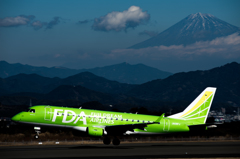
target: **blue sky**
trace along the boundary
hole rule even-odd
[[[195,64],[194,60],[186,65],[183,61],[179,62],[176,68],[168,66],[166,60],[161,64],[156,60],[154,61],[150,58],[145,57],[136,59],[132,56],[125,55],[118,58],[110,58],[114,50],[123,49],[150,38],[151,35],[161,32],[193,13],[199,12],[212,14],[220,19],[240,28],[240,1],[236,0],[180,0],[172,0],[134,1],[128,0],[116,1],[108,0],[110,1],[91,0],[85,1],[75,0],[0,0],[0,60],[4,60],[10,63],[17,63],[28,64],[36,66],[65,66],[79,68],[90,68],[103,66],[125,62],[132,64],[141,63],[163,70],[172,72],[187,71],[194,69],[206,69],[235,60],[230,58],[226,59],[218,59],[210,65],[201,67],[202,66],[191,67],[187,65]],[[117,12],[121,12],[127,17],[127,11],[132,5],[140,8],[131,8],[139,10],[139,14],[138,21],[129,26],[113,25],[109,28],[107,24],[101,24],[101,17]],[[9,19],[13,21],[7,23]],[[99,22],[95,22],[96,18]]]

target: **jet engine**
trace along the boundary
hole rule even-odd
[[[104,129],[103,128],[93,127],[88,127],[87,129],[87,133],[92,136],[103,136],[104,132]]]

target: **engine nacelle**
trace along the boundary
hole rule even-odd
[[[92,136],[103,136],[104,132],[104,129],[103,128],[93,127],[88,127],[87,129],[87,133]]]

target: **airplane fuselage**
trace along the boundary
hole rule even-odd
[[[62,107],[50,106],[41,106],[34,106],[29,109],[35,111],[21,112],[12,119],[21,123],[25,123],[34,125],[47,126],[53,126],[73,128],[82,131],[86,131],[87,127],[92,127],[105,128],[106,126],[123,125],[139,124],[144,123],[149,124],[143,130],[139,129],[133,129],[135,130],[127,133],[128,134],[152,134],[178,132],[185,132],[189,131],[189,127],[185,124],[183,120],[179,119],[174,119],[165,117],[158,123],[154,123],[160,116],[145,115],[137,114],[123,113],[108,111],[104,111],[85,109],[81,109]]]

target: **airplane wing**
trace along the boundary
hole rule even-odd
[[[105,131],[106,131],[108,135],[122,135],[128,131],[130,131],[134,132],[134,128],[135,129],[145,130],[146,127],[151,124],[156,124],[156,123],[160,124],[160,120],[164,117],[164,112],[156,121],[147,123],[130,124],[124,125],[119,125],[107,126],[105,127]]]
[[[155,124],[153,123],[143,123],[139,124],[135,124],[123,125],[119,125],[107,126],[105,127],[105,131],[106,131],[108,135],[122,135],[128,131],[130,131],[134,132],[134,129],[139,129],[144,130],[145,127],[147,127],[147,125],[151,124]]]

